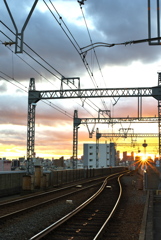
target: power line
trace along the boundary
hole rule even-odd
[[[91,44],[93,44],[92,38],[87,24],[87,21],[86,21],[84,13],[83,14],[82,4],[84,4],[84,0],[83,3],[79,1],[78,1],[80,5],[80,7],[82,14],[86,27],[87,31]],[[99,70],[104,81],[103,75],[100,65],[97,55],[95,49],[93,49],[94,55],[96,59]],[[105,109],[107,109],[107,107],[105,103],[106,102],[102,100],[102,97],[101,99],[102,103]],[[105,85],[106,88],[106,84],[104,80]]]
[[[95,87],[97,87],[94,81],[93,77],[93,73],[90,68],[88,63],[83,55],[80,54],[80,47],[78,43],[63,20],[63,19],[60,15],[51,1],[49,0],[52,6],[58,15],[60,20],[62,21],[60,22],[59,21],[54,14],[49,6],[46,2],[47,1],[43,0],[45,4],[49,10],[50,12],[57,22],[62,29],[65,34],[76,50],[81,58],[86,69]],[[66,31],[65,30],[62,25],[61,22],[62,22],[67,30],[69,32],[70,36],[68,35]],[[73,38],[71,39],[70,37],[71,36]],[[74,41],[73,43],[72,39],[74,40]]]
[[[50,81],[39,73],[38,71],[29,64],[23,59],[18,55],[16,53],[17,58],[18,57],[23,61],[30,67],[38,73],[38,74],[44,78],[53,85],[51,82],[52,81]],[[76,103],[82,107],[91,115],[91,113],[85,108],[83,107],[85,106],[82,106],[78,103]],[[87,104],[92,108],[93,108],[93,110],[97,111],[97,110],[92,107],[88,102]],[[7,45],[6,47],[12,52],[13,52]],[[4,34],[8,39],[10,38],[8,36]],[[50,104],[47,104],[51,106],[52,103],[50,102]],[[20,85],[21,83],[17,81]],[[12,79],[14,78],[9,77]],[[67,111],[62,110],[65,111],[63,113]],[[67,115],[66,112],[65,115]],[[2,30],[1,32],[3,33]],[[1,39],[0,41],[2,42]],[[57,108],[59,108],[58,106]]]
[[[85,58],[85,56],[81,55],[80,52],[80,47],[78,43],[63,20],[63,19],[60,15],[55,7],[51,1],[52,0],[49,0],[49,1],[54,9],[58,15],[60,20],[61,20],[61,22],[56,18],[56,17],[49,6],[46,2],[47,1],[43,0],[45,4],[49,10],[50,12],[57,22],[62,29],[65,34],[68,38],[78,53],[82,60],[91,79],[95,87],[98,88],[98,87],[94,78],[93,73],[90,69],[88,64]],[[61,23],[62,22],[63,23],[65,27],[69,33],[72,38],[73,38],[74,42],[71,39],[67,33],[64,28],[63,28]],[[105,103],[104,101],[103,104],[106,109]],[[99,108],[95,105],[98,109],[98,110],[101,108]]]
[[[10,83],[23,91],[27,93],[29,92],[26,90],[25,90],[19,86],[9,80],[2,76],[0,76],[0,78]],[[8,77],[9,76],[0,71],[1,73]],[[18,82],[20,84],[17,80],[16,82]],[[12,77],[11,79],[13,80]],[[14,79],[14,81],[15,81],[15,80]]]
[[[53,85],[51,82],[52,81],[50,81],[41,74],[34,68],[29,64],[22,58],[18,55],[16,53],[16,56],[26,63],[26,64],[39,74],[41,76]],[[85,106],[81,106],[78,102],[77,104],[84,108],[89,114],[93,116],[86,108],[83,107]],[[87,103],[88,105],[96,111],[98,111],[92,107],[89,103]],[[12,52],[13,52],[7,45],[6,47]],[[48,105],[50,105],[50,107],[52,103],[50,101]],[[23,84],[21,84],[21,83],[17,81],[17,82],[23,86]],[[3,74],[7,76],[7,75],[3,73]],[[0,42],[2,42],[1,39]],[[7,37],[6,34],[5,36]],[[11,76],[10,78],[12,79]],[[67,115],[66,113],[65,115]],[[63,113],[66,111],[62,110],[65,111]]]
[[[60,80],[61,80],[59,77],[54,74],[48,69],[45,67],[38,61],[24,50],[25,53],[35,61],[46,70],[56,77]],[[43,60],[50,66],[55,70],[50,64],[49,64],[38,54],[30,47],[24,42],[25,45],[38,56]],[[16,34],[1,21],[0,22],[2,22],[3,25],[6,26],[9,31],[11,31],[11,33],[15,35]],[[12,43],[12,39],[7,36],[4,32],[0,31],[4,36],[6,36]],[[94,109],[92,110],[98,111],[92,107],[89,103],[86,102],[86,104],[90,106],[92,108]],[[95,107],[99,109],[93,102],[89,100]],[[89,111],[87,111],[84,107],[83,105],[82,107],[89,113]],[[46,79],[46,80],[52,84],[53,85],[50,81]],[[16,56],[18,56],[17,53]],[[63,77],[63,75],[60,76]],[[32,68],[33,70],[33,67]]]
[[[46,101],[42,100],[42,102],[55,109],[65,115],[71,118],[73,118],[73,116],[62,109],[51,102],[47,100]],[[11,81],[2,76],[0,76],[0,78],[1,78],[6,81],[10,83],[20,89],[28,94],[28,90],[29,89],[25,90]],[[10,76],[1,71],[0,71],[1,73],[9,78],[10,78],[15,81],[19,84],[20,84],[26,88],[26,86],[25,86],[16,80],[11,78]]]

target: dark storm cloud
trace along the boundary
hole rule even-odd
[[[90,31],[93,42],[101,42],[116,43],[139,39],[147,38],[148,35],[147,30],[147,0],[139,1],[117,0],[113,1],[109,0],[94,1],[88,0],[83,7],[85,13],[86,19],[91,19],[94,27],[94,29]],[[42,13],[36,7],[35,10],[24,32],[24,41],[35,51],[40,55],[61,74],[67,77],[71,76],[82,75],[85,69],[79,55],[59,25],[49,11]],[[160,47],[155,46],[155,47],[150,46],[146,43],[124,46],[117,46],[110,48],[97,48],[96,50],[102,67],[105,65],[126,65],[138,60],[142,61],[144,63],[155,62],[160,56]],[[14,56],[14,66],[16,75],[18,79],[24,79],[29,78],[29,75],[38,78],[39,74],[34,70],[35,68],[40,74],[44,74],[47,78],[53,76],[41,66],[23,53],[21,57],[31,64],[34,69],[33,69]],[[90,42],[86,29],[73,23],[69,22],[62,16],[74,37],[81,47],[88,45]],[[21,1],[19,7],[10,4],[15,21],[18,26],[25,20],[26,12],[26,7],[30,8],[33,1]],[[45,66],[50,72],[55,73],[53,69],[45,63],[28,48],[24,44],[24,50],[32,56],[39,62]],[[14,31],[11,21],[3,3],[3,12],[0,19]],[[5,72],[7,66],[4,54],[4,45],[0,54],[1,66]],[[14,39],[14,36],[1,24],[5,33]],[[10,54],[6,48],[6,58],[8,54],[11,62],[11,52]],[[88,61],[90,56],[89,52],[86,57]],[[3,41],[7,40],[2,33]],[[14,51],[14,46],[12,48]]]
[[[22,61],[15,57],[14,58],[14,66],[16,74],[18,79],[24,79],[31,74],[35,77],[35,76],[40,75],[34,70],[36,70],[41,74],[43,73],[46,77],[51,77],[53,73],[60,77],[62,75],[67,75],[71,75],[71,71],[80,73],[80,63],[82,68],[83,65],[78,54],[62,30],[49,11],[44,13],[40,12],[36,8],[25,30],[24,35],[24,42],[35,51],[44,59],[48,62],[51,66],[50,66],[41,59],[35,54],[24,44],[24,49],[30,56],[26,56],[25,51],[21,57],[27,61],[34,69],[32,69]],[[2,21],[8,26],[15,32],[10,20],[9,16],[4,6],[3,6],[5,14],[2,15]],[[21,14],[17,16],[15,20],[16,24],[22,22],[21,18],[25,10],[26,2],[22,1],[25,5],[20,7],[21,11]],[[14,41],[15,37],[10,31],[1,24],[2,31]],[[12,54],[6,47],[6,51],[4,51],[4,45],[3,48],[3,56],[0,52],[0,57],[2,57],[6,54],[11,60]],[[76,33],[76,35],[82,34],[82,30],[78,31],[76,26],[71,26],[71,31]],[[1,58],[1,66],[5,72],[6,69],[6,62],[4,57],[3,62]],[[17,13],[18,9],[14,8],[12,9],[13,17]],[[1,36],[3,42],[8,40],[2,33]],[[59,73],[56,73],[52,67],[53,66]],[[29,57],[33,57],[38,63]],[[39,63],[44,66],[45,68],[39,65]],[[14,51],[14,46],[12,46],[12,50]],[[49,69],[50,73],[47,71]],[[77,69],[76,71],[73,69]]]
[[[134,1],[123,0],[121,1],[117,0],[113,1],[109,0],[103,0],[101,1],[88,1],[88,5],[87,12],[91,17],[94,24],[98,32],[96,35],[92,34],[92,36],[95,36],[95,41],[98,42],[102,40],[110,44],[142,39],[148,38],[148,27],[147,4],[147,0],[139,1],[140,0]],[[145,63],[154,62],[160,58],[160,46],[149,46],[148,43],[141,43],[141,44],[122,46],[117,46],[105,49],[101,49],[101,54],[100,58],[107,64],[114,65],[124,65],[129,64],[133,61],[139,60]],[[156,33],[151,37],[157,37]],[[104,39],[101,39],[101,34],[102,34]],[[156,19],[153,21],[156,23]]]

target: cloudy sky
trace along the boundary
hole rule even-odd
[[[82,60],[81,49],[93,43],[100,42],[112,44],[123,43],[129,41],[148,38],[148,25],[147,0],[137,0],[133,1],[123,0],[86,0],[82,6],[75,0],[63,1],[57,0],[39,0],[29,22],[26,27],[24,33],[23,53],[15,53],[15,46],[6,46],[2,43],[11,41],[15,42],[15,29],[3,0],[0,4],[0,116],[0,157],[14,158],[26,156],[27,117],[28,101],[28,90],[30,78],[35,78],[36,90],[60,90],[61,78],[79,77],[81,88],[110,88],[149,87],[158,86],[158,76],[157,72],[161,71],[161,46],[150,46],[146,43],[124,45],[118,45],[111,47],[98,47],[93,51],[88,51],[85,56],[85,65]],[[128,116],[137,117],[137,98],[120,98],[115,107],[113,98],[97,98],[83,101],[79,99],[53,100],[45,103],[39,100],[36,109],[36,120],[35,153],[41,157],[50,157],[72,156],[73,120],[74,110],[78,110],[78,114],[80,118],[98,117],[98,110],[111,110],[111,117],[124,117]],[[34,0],[7,0],[7,2],[18,30],[20,33]],[[142,124],[120,125],[110,126],[102,124],[97,126],[101,132],[116,132],[123,127],[134,128],[134,132],[151,132],[157,133],[157,124]],[[157,116],[157,101],[151,97],[143,99],[143,116]],[[86,126],[81,125],[79,131],[79,156],[83,154],[82,149],[84,142],[95,142],[95,133],[91,140]],[[156,8],[154,1],[151,9],[152,37],[157,37]],[[157,147],[152,146],[151,152],[156,151]],[[121,138],[119,142],[129,142]],[[109,141],[109,139],[101,139],[102,142]],[[70,87],[62,85],[65,90]]]

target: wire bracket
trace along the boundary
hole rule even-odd
[[[16,33],[15,48],[15,53],[22,53],[23,51],[23,41],[24,31],[27,25],[34,10],[38,1],[39,0],[35,0],[33,5],[24,24],[22,28],[20,33],[19,34],[18,29],[15,22],[9,7],[7,3],[7,0],[4,0],[4,2],[6,6],[8,12],[10,16],[12,22],[14,26]]]

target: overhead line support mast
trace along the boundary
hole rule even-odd
[[[161,139],[161,124],[160,126],[161,120],[161,92],[160,79],[158,85],[158,86],[150,88],[112,88],[90,89],[73,89],[46,91],[36,91],[35,89],[34,78],[30,79],[30,87],[28,99],[29,99],[28,104],[29,105],[28,110],[28,130],[27,151],[28,161],[32,161],[31,160],[34,156],[34,150],[35,128],[35,110],[36,104],[39,100],[46,99],[59,99],[82,98],[90,98],[111,97],[153,97],[158,100],[159,104],[158,105],[159,131],[159,135]],[[74,136],[73,134],[74,148],[73,146],[74,155],[73,157],[75,162],[75,158],[77,158],[77,152],[78,130],[78,123],[74,125]],[[160,142],[159,148],[159,152],[161,155],[161,140]],[[160,72],[159,74],[159,80],[160,78]],[[77,115],[73,115],[76,117],[77,119]]]

